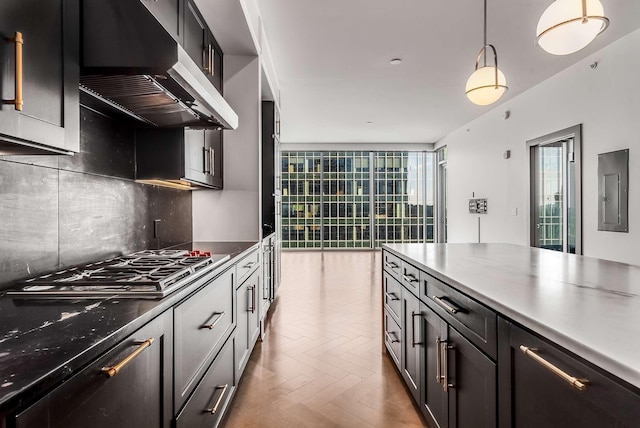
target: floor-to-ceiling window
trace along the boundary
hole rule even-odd
[[[434,154],[424,152],[410,152],[330,151],[318,152],[286,151],[282,154],[282,248],[368,248],[377,247],[386,242],[434,242]]]

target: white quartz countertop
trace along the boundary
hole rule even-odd
[[[546,250],[509,244],[387,244],[382,247],[402,257],[433,276],[490,307],[504,316],[547,338],[636,387],[640,387],[640,266],[626,264]]]

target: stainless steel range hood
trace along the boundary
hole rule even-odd
[[[160,126],[219,127],[225,129],[236,129],[238,125],[238,116],[185,50],[176,42],[140,1],[122,0],[84,0],[83,4],[82,57],[80,84],[82,91],[103,101],[111,107],[147,123]]]

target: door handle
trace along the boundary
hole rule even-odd
[[[207,323],[203,324],[200,328],[205,328],[211,330],[215,327],[218,322],[222,319],[225,313],[224,311],[220,312],[214,312],[211,318],[215,317],[213,316],[217,316],[217,319],[212,323]]]
[[[415,317],[417,316],[421,316],[420,312],[416,314],[413,310],[411,315],[412,317],[412,347],[415,347],[415,345],[418,345],[422,343],[418,341],[415,341]]]
[[[207,412],[211,414],[216,414],[224,396],[225,396],[226,393],[229,385],[225,383],[225,385],[216,386],[214,390],[222,390],[221,394],[220,395],[214,405],[210,408],[206,409],[206,413]]]
[[[14,105],[15,110],[22,111],[23,103],[23,96],[22,92],[23,84],[23,48],[24,40],[21,32],[15,32],[15,37],[6,39],[15,44],[15,75],[14,79],[15,91],[15,98],[12,100],[3,100],[2,103]]]
[[[205,147],[203,147],[203,173],[206,174],[210,174],[211,172],[211,159],[209,150]],[[209,168],[207,168],[207,159],[209,162]]]
[[[211,146],[209,149],[209,153],[210,171],[210,175],[215,176],[215,151]]]
[[[455,350],[454,346],[450,345],[447,340],[439,342],[441,343],[442,357],[441,355],[442,363],[441,361],[442,367],[442,379],[443,389],[446,393],[451,388],[455,387],[453,383],[449,383],[449,378],[448,351],[453,351]]]
[[[118,374],[121,369],[128,364],[147,348],[155,341],[153,337],[140,342],[135,342],[138,346],[134,351],[122,360],[116,365],[102,368],[101,371],[107,378],[111,378]]]
[[[536,349],[521,345],[520,349],[524,354],[543,366],[577,389],[583,391],[587,389],[587,385],[589,384],[589,380],[574,377],[562,370],[539,355],[535,353]]]

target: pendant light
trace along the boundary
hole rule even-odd
[[[475,70],[469,78],[466,84],[466,94],[470,101],[478,105],[489,105],[499,100],[508,89],[505,76],[498,68],[498,61],[496,49],[493,45],[487,44],[487,0],[484,0],[484,33],[483,46],[477,57],[475,65]],[[493,53],[494,66],[487,66],[487,49],[491,49]],[[479,68],[479,63],[483,57],[483,66]]]
[[[555,55],[565,55],[573,53],[585,47],[609,26],[609,19],[604,16],[604,10],[600,0],[556,0],[543,13],[537,25],[537,44],[546,51]]]

